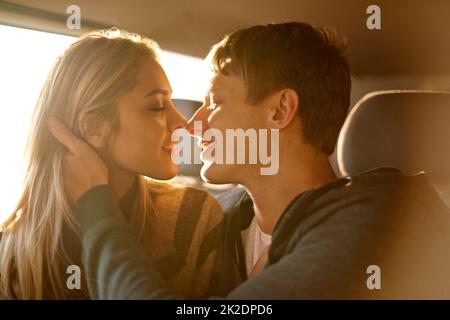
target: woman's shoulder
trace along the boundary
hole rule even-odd
[[[213,213],[215,215],[222,215],[223,213],[221,207],[215,197],[206,191],[195,187],[187,186],[166,182],[159,181],[151,179],[146,179],[147,185],[151,194],[154,205],[163,209],[170,209],[179,213],[184,212],[194,216],[196,212],[202,215]]]
[[[169,279],[169,283],[175,288],[182,287],[181,291],[188,297],[198,298],[204,295],[211,281],[213,275],[217,272],[216,265],[221,257],[221,245],[223,238],[223,212],[218,202],[211,194],[204,190],[188,186],[158,181],[148,179],[147,184],[150,191],[152,204],[154,208],[154,219],[152,223],[152,235],[154,247],[152,249],[153,258],[158,262],[159,267]]]
[[[207,201],[212,202],[217,202],[215,198],[211,194],[204,190],[200,189],[196,187],[181,185],[182,184],[161,181],[150,179],[146,179],[147,186],[153,198],[189,198],[184,200],[196,201],[196,203],[201,202]]]

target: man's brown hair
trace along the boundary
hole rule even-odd
[[[349,65],[343,54],[345,47],[345,41],[339,39],[334,32],[328,29],[315,27],[307,23],[301,22],[291,22],[278,24],[260,25],[238,30],[228,35],[213,47],[209,55],[214,72],[237,76],[243,80],[248,92],[247,101],[252,104],[257,104],[276,91],[286,88],[294,89],[300,98],[299,112],[302,124],[305,142],[311,144],[321,152],[328,154],[333,153],[339,132],[345,119],[350,102],[351,81]]]

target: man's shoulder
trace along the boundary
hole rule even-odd
[[[287,209],[278,223],[274,233],[274,239],[278,238],[291,243],[292,238],[299,239],[304,235],[315,230],[330,228],[330,232],[335,231],[352,233],[356,228],[365,230],[369,234],[379,232],[381,228],[387,228],[403,222],[421,221],[431,224],[435,227],[442,227],[449,231],[448,210],[435,191],[428,183],[425,174],[406,175],[394,169],[381,168],[363,173],[359,175],[339,179],[318,189],[306,192],[298,196]]]
[[[448,210],[432,187],[428,184],[424,175],[404,175],[399,172],[380,170],[338,180],[322,188],[300,195],[290,206],[275,229],[271,250],[270,261],[276,263],[289,256],[297,262],[310,259],[309,264],[317,266],[325,266],[329,270],[336,270],[336,274],[346,274],[350,276],[365,273],[367,266],[374,263],[382,268],[385,279],[391,279],[384,287],[384,292],[387,296],[416,297],[439,296],[437,289],[443,276],[448,279],[448,268],[450,264],[450,256],[448,252],[450,225]],[[365,277],[348,280],[332,278],[330,283],[336,284],[337,291],[343,283],[363,284],[361,288],[355,286],[355,292],[367,294]],[[410,279],[415,279],[416,283],[410,283]],[[396,273],[401,270],[401,274]]]
[[[381,207],[394,204],[401,205],[408,205],[415,201],[426,202],[427,205],[433,205],[444,209],[445,206],[432,186],[428,183],[426,175],[422,172],[408,175],[402,173],[398,170],[393,168],[378,168],[353,176],[346,176],[309,193],[307,197],[295,199],[300,203],[306,201],[308,209],[313,211],[324,209],[328,206],[338,206],[342,210],[353,205],[372,207]]]

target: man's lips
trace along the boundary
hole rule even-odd
[[[201,140],[198,142],[198,146],[203,149],[206,149],[210,143],[211,144],[213,141],[214,143],[214,139],[212,140]]]
[[[201,142],[201,147],[202,149],[206,149],[211,142],[212,141],[203,141],[205,142]]]

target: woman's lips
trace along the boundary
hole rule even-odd
[[[171,152],[176,148],[176,144],[172,143],[168,145],[162,147],[163,150],[169,153],[173,153]]]

